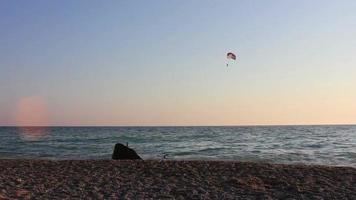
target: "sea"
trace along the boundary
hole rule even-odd
[[[219,160],[248,161],[270,163],[296,164],[342,166],[356,167],[356,125],[315,125],[311,126],[200,126],[186,127],[182,126],[176,127],[0,127],[0,159],[43,159],[60,160],[73,159],[77,160],[86,159],[111,159],[112,152],[115,144],[120,143],[127,145],[132,148],[144,159],[193,160]]]

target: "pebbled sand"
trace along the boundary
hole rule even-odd
[[[2,159],[0,163],[0,199],[13,199],[17,198],[24,199],[356,199],[356,168],[344,167],[311,166],[299,165],[281,165],[245,162],[217,161],[161,161],[157,160],[141,161],[86,160],[70,160],[60,161],[38,160],[22,160]]]

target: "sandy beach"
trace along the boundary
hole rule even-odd
[[[172,161],[168,160],[130,161],[98,160],[69,160],[59,161],[2,159],[0,163],[0,199],[12,199],[16,198],[31,199],[356,199],[356,168],[346,167],[310,166],[303,165],[281,165],[258,163],[222,161]]]

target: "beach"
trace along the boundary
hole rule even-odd
[[[13,199],[17,198],[24,199],[356,199],[356,168],[350,167],[338,167],[311,165],[294,165],[228,161],[190,161],[156,160],[135,161],[131,160],[124,161],[106,160],[58,160],[0,159],[0,199]]]

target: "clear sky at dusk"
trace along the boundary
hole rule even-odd
[[[264,124],[343,124],[356,123],[356,1],[294,0],[192,1],[36,1],[4,0],[0,2],[0,125],[241,125]],[[238,61],[226,68],[226,54],[229,50],[238,54]]]

